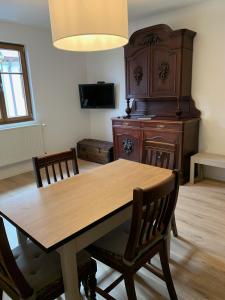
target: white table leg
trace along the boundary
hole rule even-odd
[[[59,248],[58,251],[60,253],[62,272],[64,285],[65,295],[65,299],[68,300],[77,300],[81,299],[80,293],[79,290],[79,285],[77,267],[76,250],[74,241],[71,241]]]
[[[193,184],[194,184],[194,177],[195,173],[194,175],[195,171],[195,163],[193,159],[191,157],[190,170],[190,183]]]

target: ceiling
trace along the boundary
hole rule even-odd
[[[45,27],[49,26],[48,0],[0,0],[0,20],[12,21],[18,23],[31,25]],[[128,0],[129,12],[129,21],[134,21],[147,16],[174,9],[182,7],[196,3],[205,1],[207,0]]]

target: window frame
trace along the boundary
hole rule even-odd
[[[25,46],[21,44],[17,44],[5,42],[0,42],[0,47],[1,49],[14,50],[18,51],[20,54],[21,66],[22,70],[22,74],[24,85],[24,90],[26,98],[26,104],[28,116],[10,117],[7,116],[7,115],[5,99],[4,92],[2,87],[2,83],[1,76],[0,77],[0,108],[1,114],[0,121],[0,125],[3,125],[13,123],[18,123],[23,122],[30,121],[34,120],[33,115],[32,101],[31,100],[30,86],[27,67],[26,57],[25,50]]]

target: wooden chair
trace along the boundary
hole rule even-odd
[[[71,149],[72,150],[59,153],[44,156],[40,157],[33,157],[32,159],[35,176],[37,187],[39,188],[43,186],[43,182],[42,177],[41,170],[44,169],[48,185],[49,184],[51,184],[50,170],[52,171],[54,182],[56,182],[59,180],[57,177],[56,167],[58,167],[60,180],[63,180],[65,175],[63,171],[63,165],[66,172],[67,177],[71,176],[68,163],[70,160],[72,163],[73,175],[79,174],[79,170],[77,160],[76,152],[75,148],[71,148]]]
[[[48,254],[44,252],[38,247],[30,241],[27,244],[26,248],[19,246],[11,251],[4,226],[3,220],[0,216],[0,299],[2,299],[3,291],[14,300],[24,299],[35,300],[53,300],[58,297],[64,292],[63,281],[61,271],[60,258],[58,253],[54,251]],[[96,263],[89,255],[87,252],[83,251],[78,254],[78,266],[79,282],[82,282],[85,288],[85,292],[88,299],[96,299],[95,293],[96,283],[95,275],[97,270]]]
[[[65,176],[69,177],[71,176],[68,162],[72,162],[72,170],[74,175],[79,174],[79,170],[77,160],[76,152],[75,148],[71,148],[71,150],[59,153],[47,155],[39,157],[33,157],[32,160],[36,183],[38,188],[43,187],[43,175],[45,175],[48,184],[52,183],[50,174],[52,174],[54,182],[56,182],[59,180],[63,180]],[[19,244],[22,246],[26,245],[27,238],[23,235],[24,234],[17,229],[17,236]],[[58,169],[59,172],[58,177],[56,170]],[[43,168],[45,174],[41,173]]]
[[[130,300],[137,300],[133,277],[141,267],[145,266],[150,271],[166,282],[171,300],[176,300],[177,298],[170,271],[168,254],[167,249],[171,219],[176,205],[179,186],[179,177],[178,172],[174,171],[170,178],[159,184],[153,187],[145,189],[136,188],[133,192],[133,210],[131,222],[128,232],[124,229],[124,224],[117,228],[90,246],[88,247],[88,251],[97,259],[123,274],[108,287],[103,290],[97,287],[96,291],[105,298],[113,300],[109,293],[116,285],[124,279],[128,298]],[[148,264],[149,260],[159,252],[162,267],[162,271]]]
[[[146,139],[143,144],[143,146],[142,163],[151,165],[159,167],[173,170],[175,169],[176,161],[176,146],[175,144],[160,142],[150,140]],[[175,237],[178,237],[178,233],[176,224],[175,215],[174,213],[171,223],[172,230]]]
[[[70,149],[72,150],[59,153],[44,156],[40,157],[34,157],[32,158],[35,176],[36,182],[38,188],[43,187],[43,175],[46,175],[47,183],[50,184],[52,183],[51,177],[53,177],[54,182],[65,179],[63,178],[71,176],[70,172],[69,163],[71,160],[72,164],[72,170],[74,175],[79,174],[79,172],[75,148]],[[93,286],[90,291],[87,284],[86,285],[85,277],[88,281],[91,275],[91,284],[93,285],[95,277],[93,277],[96,272],[97,268],[96,262],[92,259],[86,251],[82,251],[79,255],[81,258],[85,257],[86,261],[82,260],[83,263],[79,266],[79,275],[81,276],[86,295],[91,295],[91,299],[95,299],[95,287]],[[17,233],[19,244],[23,251],[27,251],[27,243],[28,245],[27,237],[17,230]],[[41,173],[42,168],[45,174]],[[59,174],[56,173],[58,169]],[[79,263],[79,256],[78,261]]]

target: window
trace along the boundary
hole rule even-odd
[[[0,124],[14,123],[28,121],[33,119],[32,112],[31,98],[30,93],[28,77],[25,55],[25,50],[23,45],[4,43],[0,43]]]

